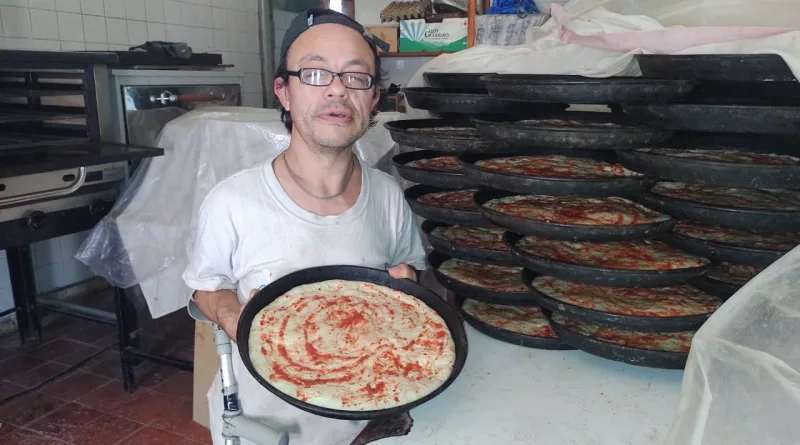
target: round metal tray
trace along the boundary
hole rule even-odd
[[[425,88],[404,88],[403,92],[408,103],[411,107],[437,113],[468,116],[477,115],[528,116],[550,113],[565,110],[568,106],[564,104],[533,104],[529,102],[500,99],[489,95],[485,90]]]
[[[428,205],[416,200],[422,196],[431,193],[450,191],[457,191],[459,190],[434,187],[423,185],[418,185],[406,189],[404,193],[407,202],[414,213],[422,218],[449,224],[485,227],[494,227],[491,223],[482,217],[479,210],[469,211],[452,210]]]
[[[401,145],[414,148],[430,150],[445,153],[459,153],[465,151],[472,151],[481,152],[494,149],[495,142],[480,138],[475,128],[468,119],[448,118],[450,119],[419,119],[399,120],[385,123],[384,127],[389,131],[392,138],[395,142]],[[443,128],[444,127],[464,128],[464,133],[475,132],[474,136],[462,134],[444,133],[428,133],[419,131],[415,129]]]
[[[500,251],[470,247],[460,246],[432,236],[431,233],[438,227],[451,227],[454,225],[438,223],[434,221],[424,221],[420,227],[432,248],[454,258],[482,263],[493,264],[503,266],[521,266],[516,256],[509,251]]]
[[[477,188],[477,184],[473,183],[464,173],[457,173],[438,171],[434,171],[408,166],[411,162],[423,159],[428,159],[449,155],[427,150],[399,154],[393,157],[392,162],[401,177],[409,181],[420,184],[436,187],[455,189],[464,189]]]

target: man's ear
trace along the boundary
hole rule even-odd
[[[374,110],[377,106],[380,99],[381,92],[380,88],[376,86],[374,89],[374,92],[371,107]]]
[[[290,112],[290,100],[288,90],[288,82],[280,78],[276,78],[274,81],[274,92],[284,109]]]

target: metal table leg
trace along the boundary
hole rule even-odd
[[[6,248],[8,266],[18,324],[20,339],[23,344],[29,340],[42,340],[42,332],[36,299],[36,287],[33,261],[29,245]]]
[[[134,367],[139,360],[137,359],[129,352],[131,348],[139,345],[139,327],[137,311],[125,294],[125,289],[115,287],[114,291],[115,305],[117,317],[119,352],[121,363],[121,374],[124,390],[131,393],[135,391]]]

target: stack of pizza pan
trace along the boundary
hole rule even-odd
[[[684,104],[629,104],[622,107],[630,116],[660,128],[678,130],[679,138],[670,145],[681,149],[654,147],[620,153],[620,162],[627,167],[662,179],[639,202],[681,219],[665,240],[673,246],[711,259],[715,263],[708,274],[695,282],[697,286],[727,299],[762,270],[800,243],[800,151],[796,148],[800,133],[800,85],[780,55],[688,55],[687,56],[651,55],[637,57],[644,76],[689,78],[696,82],[696,87]]]
[[[522,280],[523,269],[502,239],[504,231],[483,217],[473,199],[479,184],[466,175],[464,167],[456,157],[461,154],[484,156],[507,151],[504,146],[482,138],[469,119],[477,116],[502,120],[518,116],[536,116],[564,110],[566,105],[558,103],[541,105],[492,97],[480,81],[481,74],[425,73],[426,80],[437,88],[405,89],[406,99],[412,107],[427,110],[439,118],[394,121],[385,125],[402,152],[391,160],[402,179],[416,184],[406,189],[405,196],[413,212],[425,220],[420,227],[429,246],[428,262],[438,282],[455,296],[454,302],[466,320],[479,331],[503,341],[530,347],[548,349],[569,349],[556,335]]]
[[[593,113],[570,111],[539,117],[508,120],[481,117],[471,119],[481,136],[514,149],[514,153],[464,153],[458,156],[468,178],[479,185],[474,200],[484,221],[504,229],[504,242],[524,269],[523,280],[532,298],[543,308],[552,328],[562,342],[598,356],[643,366],[680,369],[684,367],[693,334],[722,303],[722,299],[689,284],[709,271],[711,264],[707,258],[672,247],[659,239],[677,223],[671,215],[640,204],[639,197],[656,183],[657,178],[619,164],[616,153],[663,144],[671,138],[674,132],[642,125],[619,113]],[[628,102],[680,101],[689,93],[693,82],[627,78],[589,79],[572,76],[530,76],[492,75],[483,77],[490,94],[500,98],[515,97],[536,102],[558,102],[611,105]]]

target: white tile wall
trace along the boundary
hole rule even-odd
[[[245,72],[248,78],[243,93],[243,105],[259,107],[263,105],[262,94],[258,8],[259,0],[0,0],[0,48],[78,51],[83,50],[122,50],[154,40],[180,41],[188,43],[195,52],[213,52],[222,54],[224,63],[236,65],[235,70]],[[281,38],[294,14],[283,11],[276,11],[276,33]]]
[[[275,48],[275,53],[276,69],[280,59],[280,51],[284,36],[293,19],[297,16],[297,13],[288,11],[276,10],[273,13]]]
[[[258,8],[259,0],[0,0],[0,48],[74,51],[126,50],[130,47],[150,41],[179,41],[188,43],[195,52],[222,53],[224,63],[236,65],[234,70],[247,74],[242,97],[244,106],[263,107],[262,92]],[[44,292],[92,277],[91,272],[73,257],[86,235],[82,233],[38,243],[33,246],[38,292]],[[0,311],[11,308],[13,304],[8,277],[5,251],[0,251]],[[284,31],[288,23],[284,16],[279,23]]]

